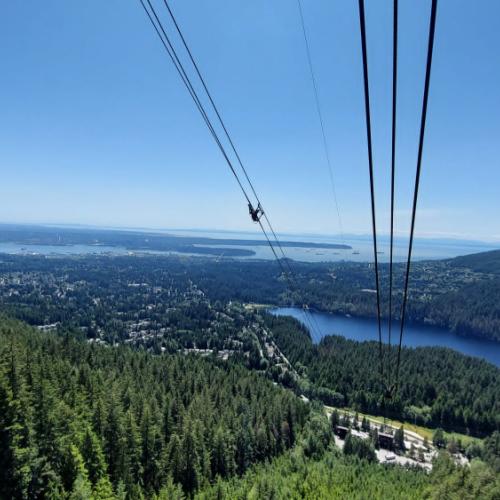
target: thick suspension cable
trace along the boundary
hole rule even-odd
[[[262,224],[261,219],[258,222],[271,248],[276,260],[287,283],[289,290],[293,296],[294,290],[298,291],[299,287],[296,279],[295,278],[295,274],[288,260],[285,255],[283,260],[279,258],[274,247],[269,238],[265,229]],[[315,318],[303,304],[302,308],[304,312],[304,317],[305,319],[313,340],[322,338],[322,333]],[[284,266],[285,262],[287,266],[286,270]],[[284,254],[282,247],[280,246],[281,250]]]
[[[436,20],[437,8],[437,0],[432,0],[429,28],[428,44],[426,70],[422,108],[417,161],[412,210],[410,234],[404,286],[403,298],[401,310],[400,329],[400,333],[397,360],[395,383],[395,391],[398,388],[401,351],[403,335],[406,316],[406,310],[408,295],[408,289],[415,225],[419,188],[421,173],[421,167],[425,132],[428,100],[431,74],[433,50]]]
[[[279,260],[281,269],[285,276],[293,276],[294,274],[280,241],[272,225],[266,210],[263,205],[249,176],[246,168],[238,152],[231,136],[218,109],[198,66],[173,12],[167,0],[163,0],[166,8],[185,49],[192,64],[197,74],[220,124],[232,149],[255,198],[258,206],[262,209],[263,216],[268,228],[272,235],[274,243],[271,243],[270,239],[265,231],[264,227],[260,224],[261,228],[264,233],[269,244],[276,259],[278,259],[274,246],[277,246],[288,271],[283,270],[283,264]],[[316,330],[319,330],[319,326],[317,326]],[[311,331],[315,330],[311,326]],[[307,310],[306,317],[308,317]],[[321,330],[319,334],[321,337]]]
[[[172,10],[167,0],[162,0],[165,6],[180,38],[184,47],[207,96],[220,124],[247,181],[256,200],[257,205],[261,207],[264,219],[273,238],[274,243],[272,243],[263,226],[259,221],[261,228],[264,233],[269,244],[276,259],[278,258],[274,245],[278,247],[287,268],[288,269],[288,276],[293,276],[294,274],[280,241],[274,229],[252,182],[227,128],[216,104],[199,68]],[[283,270],[283,265],[279,259],[281,269]],[[284,271],[286,277],[287,272]]]
[[[391,178],[390,231],[390,253],[389,276],[389,307],[388,330],[388,336],[389,354],[390,356],[391,345],[392,323],[392,314],[393,306],[392,302],[393,296],[393,261],[394,239],[394,215],[395,193],[395,166],[396,144],[396,122],[397,114],[396,110],[397,102],[397,61],[398,39],[398,0],[394,0],[393,7],[393,68],[392,91],[392,123],[391,146]],[[391,372],[390,367],[388,376],[390,379]]]
[[[268,228],[271,232],[275,243],[278,246],[283,258],[287,259],[281,244],[272,225],[261,201],[251,180],[229,132],[210,92],[193,55],[171,8],[167,0],[163,0],[166,8],[179,36],[191,62],[197,74],[209,100],[213,109],[239,164],[258,205],[262,208],[263,216],[267,224]]]
[[[260,200],[244,165],[225,124],[204,79],[184,36],[171,9],[167,0],[163,0],[166,8],[179,36],[192,64],[197,74],[218,119],[241,168],[250,187],[258,203],[260,203]]]
[[[230,160],[213,127],[207,114],[178,57],[154,8],[149,0],[146,0],[153,14],[153,17],[145,4],[143,0],[139,0],[161,42],[188,91],[215,141],[218,146],[239,186],[248,203],[250,203],[250,199]]]
[[[364,85],[365,107],[369,171],[370,182],[371,204],[372,228],[373,238],[374,260],[376,287],[377,317],[378,323],[379,348],[380,370],[382,378],[384,373],[381,319],[380,294],[377,239],[375,201],[374,178],[373,166],[372,143],[370,108],[368,71],[366,33],[365,19],[364,0],[359,0],[359,9],[360,29],[362,50]]]
[[[321,131],[323,147],[326,160],[334,205],[337,214],[340,236],[343,244],[345,245],[345,241],[342,221],[335,184],[330,152],[326,136],[324,123],[317,86],[312,60],[312,59],[303,12],[301,0],[297,0],[298,7],[307,58],[311,81],[313,89],[316,110]]]
[[[171,41],[157,13],[150,0],[146,0],[149,10],[143,0],[139,0],[162,44],[187,89],[212,136],[224,157],[248,204],[252,206],[251,200],[238,175],[209,117]],[[214,110],[252,191],[257,201],[258,206],[263,207],[225,125],[201,74],[176,20],[167,2],[163,0],[180,37]],[[273,244],[260,220],[259,225],[288,283],[293,272],[282,246],[266,213],[262,209],[262,214],[276,242]],[[274,245],[278,247],[283,257],[283,261],[278,256]],[[313,324],[309,322],[311,331],[314,332]],[[282,267],[285,262],[288,272]]]

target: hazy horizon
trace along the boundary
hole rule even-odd
[[[217,234],[247,235],[253,239],[263,239],[265,238],[261,231],[248,229],[199,228],[193,227],[167,227],[116,225],[107,225],[76,223],[68,223],[32,222],[34,221],[20,222],[0,221],[0,226],[29,226],[53,228],[65,228],[105,230],[116,231],[121,231],[171,233],[193,232]],[[301,237],[308,238],[314,238],[336,240],[340,242],[343,238],[348,239],[372,240],[372,234],[367,232],[366,233],[345,231],[342,235],[338,233],[322,233],[303,231],[277,231],[277,235],[281,238],[286,237],[297,238]],[[426,242],[424,241],[444,243],[448,242],[453,243],[488,245],[500,245],[500,240],[490,239],[482,239],[464,238],[459,235],[415,235],[415,241]],[[388,242],[390,237],[389,233],[377,233],[377,239],[382,242]],[[407,241],[408,235],[399,233],[394,235],[396,241],[401,242]]]

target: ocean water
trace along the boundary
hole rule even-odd
[[[288,247],[284,248],[285,256],[295,260],[309,262],[326,262],[343,261],[366,262],[373,261],[373,247],[372,240],[366,236],[346,236],[343,240],[338,237],[311,235],[291,235],[285,234],[279,236],[281,241],[290,241],[318,243],[343,243],[350,245],[353,249],[327,249]],[[416,239],[414,244],[413,259],[416,260],[448,258],[495,249],[499,247],[490,243],[455,240],[421,239]],[[213,238],[220,240],[210,245],[203,244],[199,246],[209,246],[220,250],[216,257],[224,257],[224,251],[230,248],[247,249],[254,252],[254,256],[241,258],[266,259],[274,259],[274,254],[268,245],[263,246],[243,245],[224,245],[224,240],[229,239],[254,240],[264,238],[260,233],[220,231],[176,230],[166,230],[161,232],[179,236],[191,236]],[[23,254],[56,254],[63,255],[86,254],[107,254],[123,255],[129,251],[124,247],[104,245],[68,245],[64,246],[48,245],[29,245],[10,242],[0,242],[0,253]],[[400,239],[396,239],[394,249],[394,261],[399,262],[405,261],[407,254],[407,241]],[[387,238],[381,237],[378,244],[380,262],[389,262],[389,246]],[[140,253],[170,254],[175,252],[150,251]]]
[[[353,249],[330,249],[300,248],[288,247],[284,248],[286,256],[295,260],[308,262],[337,261],[347,261],[364,262],[373,261],[373,243],[371,237],[347,235],[343,239],[333,236],[303,235],[292,235],[284,234],[279,236],[280,241],[290,241],[318,243],[333,243],[350,245]],[[500,244],[496,245],[492,243],[459,240],[433,239],[415,238],[412,256],[413,260],[442,259],[492,250],[500,248]],[[184,231],[173,230],[165,232],[181,236],[202,236],[221,239],[265,239],[260,233],[183,230]],[[408,244],[407,239],[397,238],[394,245],[394,262],[403,262],[407,260]],[[249,246],[236,246],[256,252],[252,258],[263,259],[273,259],[274,256],[269,246]],[[388,237],[380,237],[378,243],[378,257],[380,262],[388,262],[390,247]],[[233,246],[224,246],[218,243],[213,245],[202,245],[220,248],[222,254],[224,248],[229,248]]]

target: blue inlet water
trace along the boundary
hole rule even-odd
[[[492,341],[469,337],[463,337],[444,329],[428,326],[407,325],[404,330],[403,345],[410,347],[433,346],[447,347],[468,355],[482,358],[500,367],[500,342]],[[359,341],[378,340],[378,330],[376,320],[350,317],[327,313],[310,311],[313,323],[318,325],[320,333],[320,338],[316,337],[312,339],[316,344],[324,335],[341,335],[350,339]],[[277,308],[270,311],[273,315],[284,316],[293,316],[307,327],[305,312],[299,308]],[[387,333],[387,322],[383,322],[383,331]],[[398,329],[393,327],[396,336],[400,335]]]

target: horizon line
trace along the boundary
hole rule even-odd
[[[259,231],[253,231],[246,229],[200,228],[172,227],[160,227],[113,225],[106,225],[82,223],[46,222],[12,222],[0,221],[0,226],[32,226],[62,228],[74,228],[139,232],[143,231],[154,232],[188,232],[244,234],[262,238],[262,233]],[[452,233],[441,233],[434,232],[430,233],[423,233],[416,236],[415,240],[465,242],[471,244],[484,244],[489,245],[500,244],[500,235],[491,237],[469,235]],[[277,235],[284,236],[299,237],[340,238],[345,237],[371,239],[372,237],[371,233],[365,232],[347,232],[342,235],[338,233],[323,233],[302,231],[276,231]],[[404,232],[397,232],[396,237],[403,240],[409,238]],[[378,233],[377,237],[390,237],[389,233]]]

